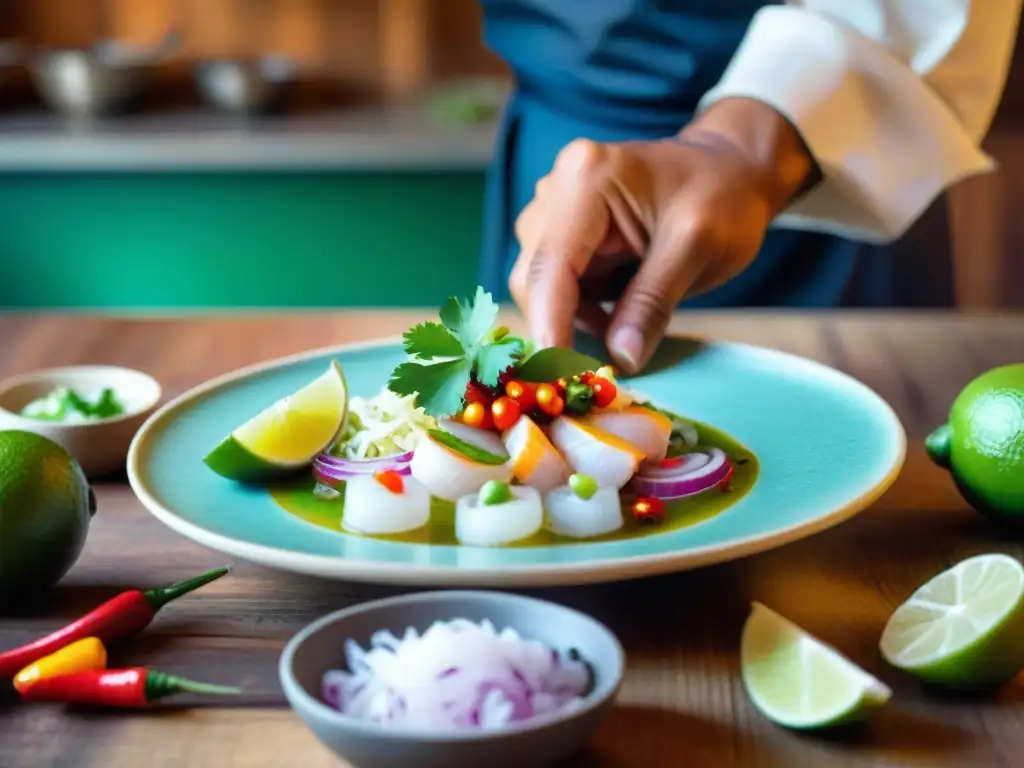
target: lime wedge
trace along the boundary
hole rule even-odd
[[[315,380],[290,396],[281,399],[238,428],[218,445],[204,460],[213,471],[228,479],[248,483],[266,481],[309,465],[316,455],[330,446],[342,427],[347,411],[347,386],[341,367],[333,360],[328,370]]]
[[[892,693],[887,686],[793,623],[761,604],[753,603],[753,609],[744,626],[741,644],[741,675],[748,694],[759,711],[770,720],[785,727],[804,730],[838,726],[863,719],[888,702]]]
[[[880,643],[881,653],[888,662],[930,684],[966,689],[998,686],[1016,676],[1024,667],[1024,568],[1017,559],[1001,554],[983,554],[965,560],[927,582],[896,610],[885,627]]]

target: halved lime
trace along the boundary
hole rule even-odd
[[[805,730],[837,726],[863,719],[888,702],[892,692],[887,686],[792,622],[756,601],[743,629],[741,645],[741,672],[744,685],[753,703],[764,716],[776,723],[790,728]]]
[[[204,460],[211,469],[225,478],[241,482],[257,482],[269,480],[308,465],[317,454],[329,447],[343,426],[347,410],[347,386],[341,367],[333,360],[329,369],[315,380],[290,396],[281,399],[235,430],[216,447]]]
[[[931,684],[959,688],[984,688],[998,686],[1016,676],[1024,667],[1024,568],[1018,560],[1003,554],[984,554],[969,558],[936,576],[921,587],[895,611],[886,626],[880,642],[881,653],[889,663]]]

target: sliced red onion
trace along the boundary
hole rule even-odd
[[[727,481],[732,472],[732,464],[728,456],[718,448],[712,448],[705,452],[695,452],[671,459],[667,459],[654,465],[644,465],[631,481],[633,491],[638,495],[667,500],[675,499],[698,494]]]
[[[351,470],[361,470],[365,473],[377,471],[383,466],[386,468],[394,464],[407,464],[412,461],[413,451],[381,457],[354,459],[336,456],[326,453],[319,454],[316,458],[325,463]]]
[[[317,481],[325,485],[332,487],[356,477],[383,471],[391,470],[402,476],[411,476],[411,466],[407,460],[398,460],[408,456],[411,460],[412,452],[398,457],[387,457],[364,460],[342,459],[335,457],[325,458],[324,454],[317,456],[313,463],[313,474]]]
[[[374,633],[366,650],[350,639],[345,644],[345,657],[349,670],[329,670],[322,678],[321,697],[330,706],[351,718],[378,723],[386,727],[444,731],[477,729],[492,730],[581,706],[593,688],[593,668],[575,652],[560,654],[539,642],[525,639],[509,627],[499,632],[487,619],[478,624],[465,619],[437,622],[421,635],[409,627],[401,639],[384,630]]]

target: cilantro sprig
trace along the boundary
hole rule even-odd
[[[527,351],[526,342],[520,337],[508,335],[505,328],[495,328],[500,308],[489,293],[478,287],[473,298],[463,302],[453,296],[445,302],[439,313],[440,322],[423,322],[409,329],[403,336],[404,349],[411,359],[396,367],[388,384],[390,390],[400,395],[416,394],[417,404],[436,419],[451,416],[461,409],[467,385],[474,379],[488,387],[497,387],[502,372],[520,363]]]

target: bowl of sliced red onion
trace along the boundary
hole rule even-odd
[[[544,600],[483,590],[419,593],[363,603],[329,615],[309,625],[288,642],[278,665],[281,683],[291,706],[323,743],[357,768],[404,766],[408,768],[492,768],[554,765],[579,751],[612,704],[623,678],[625,655],[612,631],[583,613]]]

